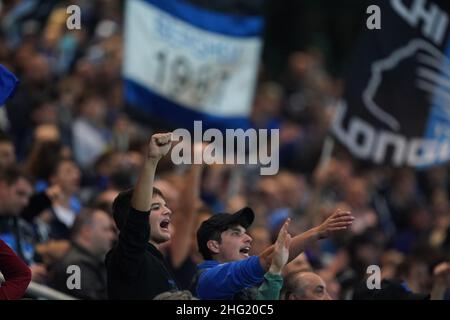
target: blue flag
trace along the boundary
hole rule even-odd
[[[221,8],[212,8],[213,1],[208,8],[194,4],[188,0],[129,0],[127,4],[125,30],[125,57],[124,62],[125,96],[128,103],[144,112],[173,125],[188,128],[192,126],[195,120],[201,120],[205,128],[247,128],[262,46],[263,16],[254,12],[240,12],[240,14],[226,12]],[[247,3],[247,0],[234,1],[233,9],[240,8],[237,4]]]
[[[2,106],[10,96],[11,96],[19,82],[15,75],[5,68],[4,66],[0,65],[0,106]]]

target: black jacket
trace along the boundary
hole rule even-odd
[[[149,212],[140,212],[131,207],[126,222],[122,228],[119,235],[119,240],[116,246],[106,256],[107,275],[108,295],[109,299],[152,299],[157,295],[163,292],[177,289],[174,278],[167,268],[162,254],[153,245],[148,242],[150,237]]]
[[[21,215],[27,222],[33,224],[35,228],[37,240],[41,242],[45,242],[51,239],[70,239],[70,230],[64,223],[59,220],[54,211],[52,202],[45,192],[41,192],[32,196],[28,205],[23,211]],[[44,210],[49,210],[52,215],[52,219],[50,223],[41,223],[41,224],[36,221],[36,217],[40,215]]]
[[[107,299],[106,280],[106,268],[102,260],[90,254],[87,250],[76,244],[72,243],[71,247],[62,260],[56,263],[54,267],[54,282],[53,286],[58,290],[81,299]],[[80,282],[81,286],[79,289],[75,288],[71,290],[67,286],[67,280],[71,275],[67,268],[72,265],[78,266],[80,269]]]

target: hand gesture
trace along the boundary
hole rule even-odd
[[[439,264],[434,268],[433,274],[434,280],[434,281],[439,284],[448,287],[450,286],[450,262],[444,262]]]
[[[172,142],[172,134],[170,133],[159,133],[161,134],[156,134],[152,135],[152,136],[149,143],[148,152],[148,158],[150,159],[159,161],[162,157],[166,155],[170,149]]]
[[[289,249],[291,240],[291,236],[288,232],[288,228],[290,223],[290,219],[287,219],[280,230],[278,236],[274,246],[274,251],[272,256],[272,260],[269,272],[273,274],[281,274],[282,269],[286,264],[288,260],[289,256]]]
[[[62,195],[62,191],[60,186],[58,185],[53,185],[48,188],[47,188],[45,192],[47,196],[54,204],[58,204],[60,202]]]
[[[355,218],[351,214],[351,212],[347,211],[341,211],[340,209],[336,209],[338,210],[329,217],[318,227],[319,236],[320,240],[329,236],[334,232],[338,231],[345,230],[350,227],[352,223]]]

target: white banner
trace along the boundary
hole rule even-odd
[[[124,74],[125,78],[183,107],[200,112],[221,117],[245,117],[249,115],[252,101],[261,51],[262,42],[259,37],[242,37],[225,35],[202,29],[178,18],[150,3],[142,0],[127,0],[125,39],[125,53]]]

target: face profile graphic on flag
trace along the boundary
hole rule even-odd
[[[450,2],[440,0],[390,0],[377,2],[382,11],[382,29],[375,31],[365,30],[355,51],[346,79],[346,87],[343,100],[339,103],[332,129],[334,135],[356,158],[379,165],[385,165],[398,167],[405,166],[421,169],[450,162]]]
[[[262,14],[263,1],[233,0],[228,1],[202,2],[191,0],[129,0],[126,9],[124,43],[125,48],[123,74],[125,81],[125,98],[130,105],[171,125],[187,128],[192,128],[194,121],[202,121],[205,128],[249,128],[249,117],[261,53],[264,21]],[[262,4],[254,7],[242,6],[243,3]]]
[[[421,39],[414,39],[404,47],[396,51],[386,59],[377,62],[372,65],[372,75],[369,80],[367,88],[363,93],[363,99],[367,108],[372,115],[384,123],[394,131],[399,131],[401,128],[401,123],[399,119],[390,114],[388,110],[383,110],[381,106],[377,104],[375,97],[383,79],[383,74],[388,72],[396,67],[403,62],[410,58],[415,63],[411,63],[410,77],[416,79],[413,84],[413,87],[423,90],[428,99],[431,104],[434,94],[437,101],[447,115],[450,115],[450,108],[445,108],[445,104],[450,103],[450,59],[428,42]],[[386,102],[385,107],[390,103]],[[447,67],[441,69],[442,66]]]
[[[2,65],[0,63],[0,107],[4,105],[7,99],[10,98],[19,82],[15,75],[8,70]]]

